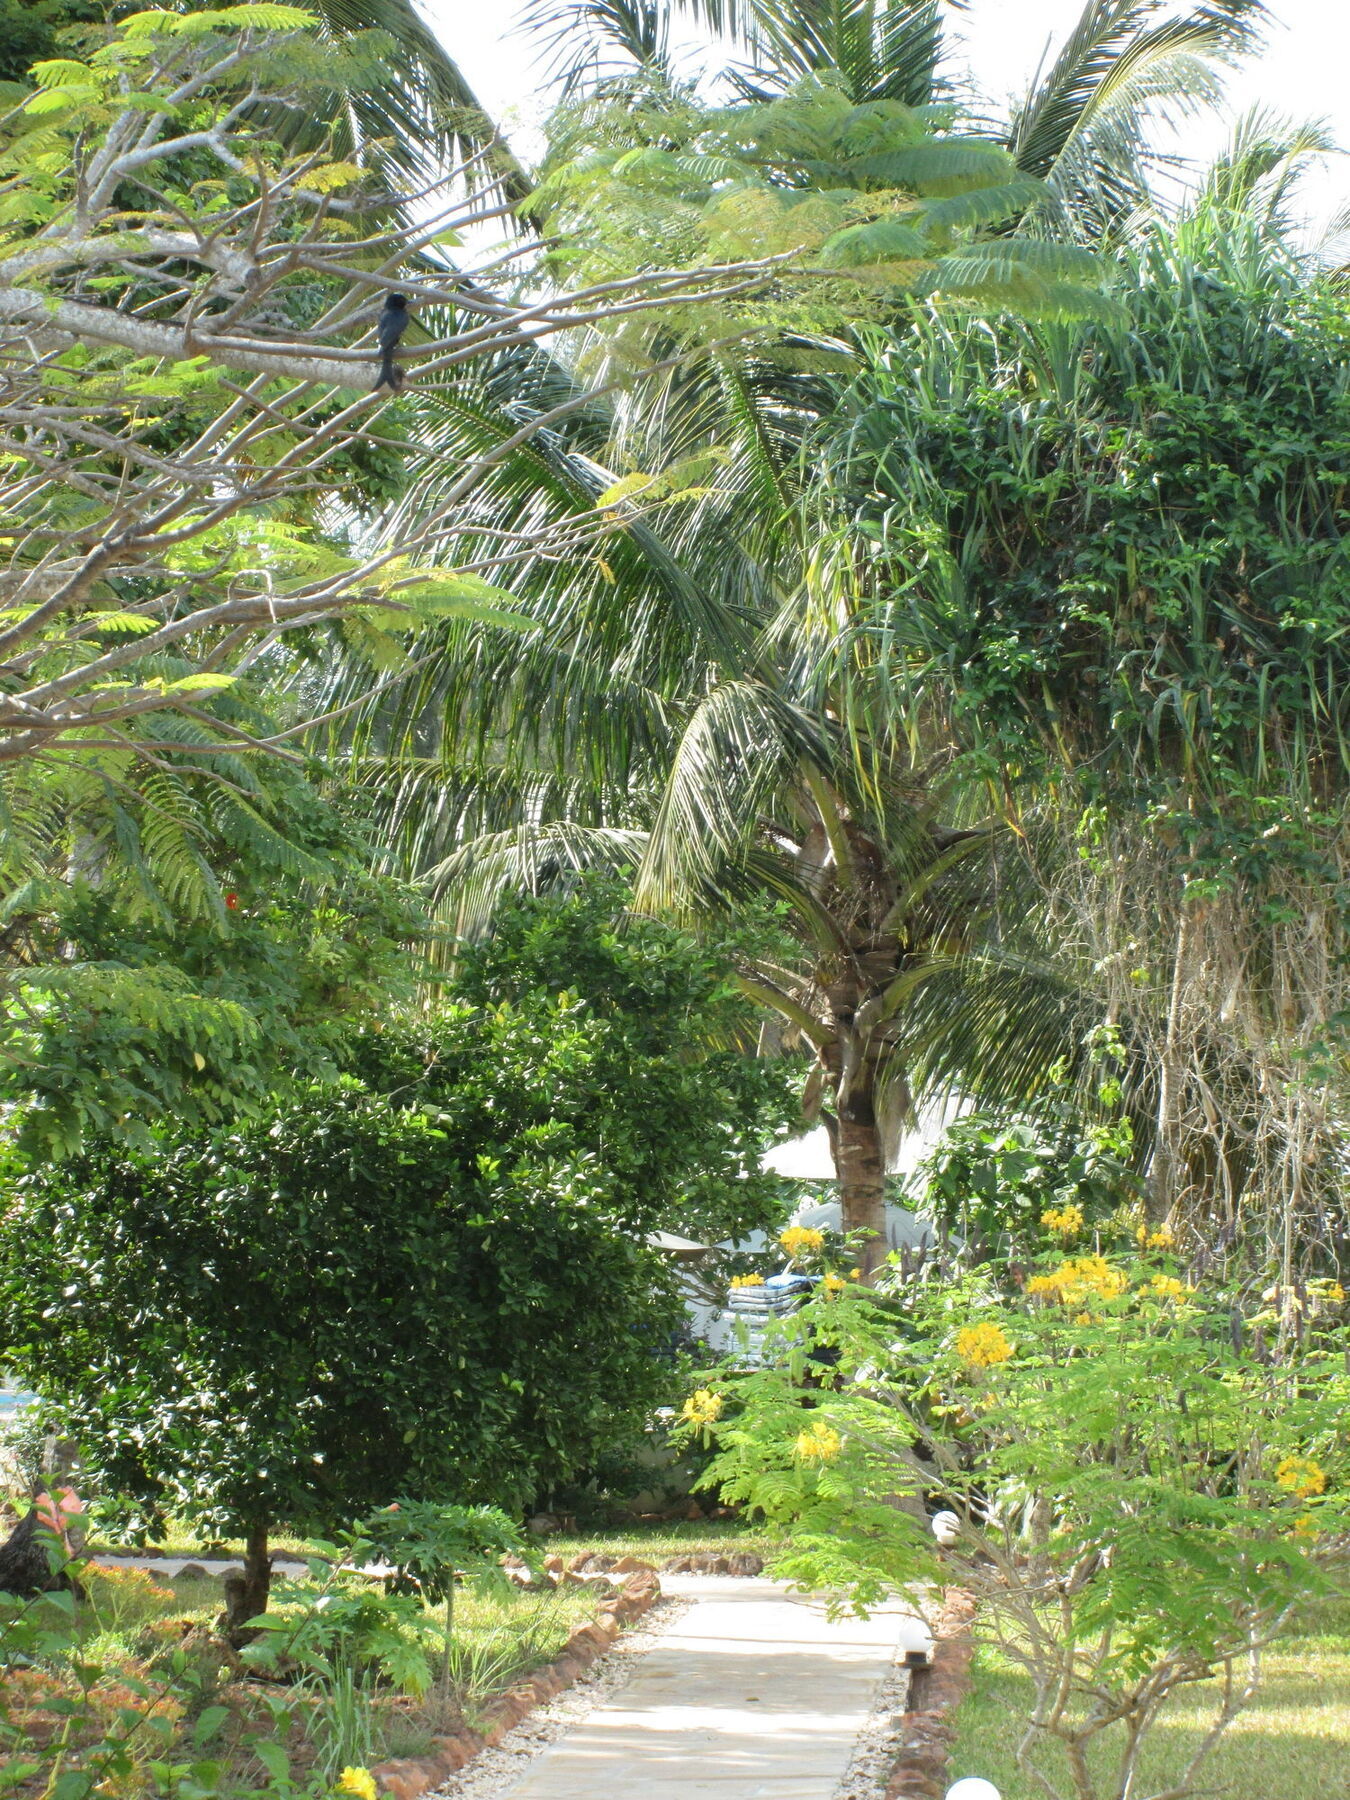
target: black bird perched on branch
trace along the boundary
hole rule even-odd
[[[391,293],[387,297],[377,323],[377,338],[381,354],[380,374],[375,389],[385,385],[396,392],[402,384],[403,374],[394,359],[394,352],[409,322],[407,297],[401,294]]]

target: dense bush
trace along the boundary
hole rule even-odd
[[[523,914],[464,979],[476,1002],[352,1033],[346,1075],[279,1099],[265,1116],[213,1137],[163,1127],[146,1150],[107,1145],[21,1177],[0,1232],[0,1334],[12,1364],[57,1407],[89,1463],[151,1519],[165,1510],[194,1514],[214,1529],[258,1534],[277,1520],[326,1531],[399,1495],[524,1506],[630,1433],[662,1394],[683,1315],[668,1264],[644,1240],[656,1226],[743,1231],[774,1218],[779,1185],[758,1175],[759,1156],[790,1110],[783,1071],[707,1046],[710,1027],[729,1002],[697,950],[661,928],[610,937],[595,955],[630,980],[616,1000],[592,969],[593,1004],[533,982],[511,946],[529,946],[531,918]],[[538,909],[532,927],[590,944],[598,915],[586,904]],[[512,967],[518,1004],[494,997]]]

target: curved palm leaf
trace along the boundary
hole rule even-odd
[[[462,161],[479,162],[484,178],[498,184],[507,198],[518,203],[529,194],[531,183],[449,52],[411,0],[314,0],[315,11],[338,36],[374,28],[393,38],[395,50],[386,81],[352,97],[351,108],[362,136],[383,140],[392,163],[417,179],[431,178]]]

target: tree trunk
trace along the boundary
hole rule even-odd
[[[257,1631],[246,1629],[247,1622],[266,1611],[270,1592],[271,1560],[268,1554],[268,1526],[265,1521],[252,1523],[247,1530],[243,1573],[232,1571],[224,1578],[225,1606],[222,1627],[229,1644],[237,1650],[258,1635]]]
[[[839,1118],[833,1139],[843,1232],[847,1233],[864,1232],[868,1235],[859,1259],[865,1275],[870,1276],[887,1255],[885,1199],[885,1174],[881,1135],[868,1096],[859,1095],[848,1110],[852,1116]]]
[[[36,1506],[20,1521],[6,1542],[0,1546],[0,1593],[28,1599],[40,1593],[71,1587],[70,1579],[59,1568],[53,1572],[49,1555],[52,1540],[45,1534],[38,1536],[40,1520]]]

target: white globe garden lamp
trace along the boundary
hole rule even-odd
[[[946,1800],[1001,1800],[999,1790],[991,1783],[984,1778],[962,1778],[947,1790]]]
[[[931,1532],[940,1547],[947,1548],[954,1546],[960,1537],[961,1529],[961,1521],[958,1515],[948,1509],[935,1513],[930,1521]]]

